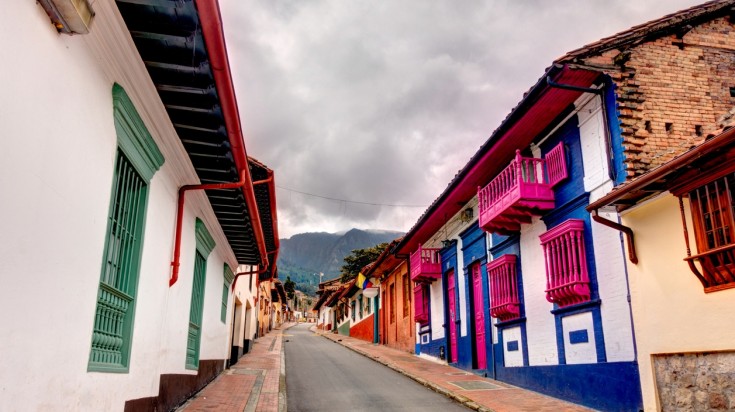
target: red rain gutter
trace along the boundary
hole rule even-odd
[[[269,187],[269,203],[271,215],[273,238],[274,236],[274,251],[269,252],[272,254],[275,252],[275,256],[270,261],[276,262],[280,248],[280,240],[278,234],[277,211],[276,204],[274,171],[264,166],[268,174],[268,178],[253,182],[253,186],[260,184],[267,183]]]
[[[185,195],[186,191],[199,190],[228,189],[242,188],[249,183],[245,173],[243,173],[240,181],[232,183],[204,184],[200,185],[187,185],[183,186],[179,189],[177,209],[177,216],[175,234],[174,256],[171,264],[173,268],[171,277],[169,281],[169,287],[177,282],[180,264],[180,254],[184,207]]]
[[[268,270],[267,266],[266,268],[261,269],[253,271],[241,272],[237,273],[234,278],[231,286],[231,290],[234,291],[237,280],[240,276],[245,275],[258,275]]]
[[[226,128],[237,170],[249,182],[253,182],[249,171],[248,158],[245,148],[238,108],[228,60],[221,16],[217,0],[196,0],[196,5],[198,12],[203,35],[208,53],[210,65],[219,97]],[[245,184],[242,188],[250,217],[255,238],[261,258],[261,266],[268,267],[267,251],[254,192],[252,184]]]

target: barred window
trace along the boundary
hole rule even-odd
[[[710,292],[735,287],[735,232],[733,190],[735,186],[735,175],[729,174],[725,176],[696,188],[688,193],[691,203],[691,210],[698,254],[686,258],[695,273],[703,284],[706,292]],[[693,264],[697,260],[701,266],[701,273]]]
[[[97,305],[94,323],[91,353],[88,366],[90,370],[123,372],[127,370],[131,340],[134,301],[138,275],[147,190],[147,185],[124,154],[118,149],[115,171],[112,200],[104,251],[103,265],[97,300]]]

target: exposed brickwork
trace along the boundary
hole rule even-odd
[[[729,113],[735,103],[735,98],[730,96],[730,88],[735,86],[735,32],[729,18],[722,17],[696,26],[690,31],[680,36],[669,35],[650,41],[631,46],[626,50],[610,50],[598,55],[586,57],[578,61],[587,65],[598,67],[612,78],[615,83],[628,179],[634,177],[663,164],[692,147],[703,142],[707,135],[721,128],[722,117]]]
[[[658,355],[653,357],[653,361],[660,406],[662,411],[672,411],[685,410],[698,411],[735,410],[735,353],[731,352],[723,353],[708,353],[686,354]]]

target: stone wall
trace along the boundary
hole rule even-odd
[[[653,365],[659,402],[662,411],[712,411],[735,410],[735,352],[718,352],[714,353],[696,353],[657,355],[653,355]]]

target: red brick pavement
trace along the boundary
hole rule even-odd
[[[574,412],[592,411],[590,409],[531,391],[523,389],[499,381],[480,377],[448,365],[430,361],[399,350],[345,336],[318,331],[314,330],[323,336],[381,363],[448,397],[453,399],[472,409],[480,411],[510,412],[516,411],[553,412],[565,411]],[[467,390],[451,382],[461,383],[463,381],[479,381],[492,385],[493,389],[477,389]]]
[[[283,362],[282,345],[282,331],[294,324],[285,324],[278,328],[273,330],[266,335],[255,340],[251,351],[219,376],[180,408],[176,411],[196,412],[203,411],[272,412],[285,411],[285,385],[282,385]]]

